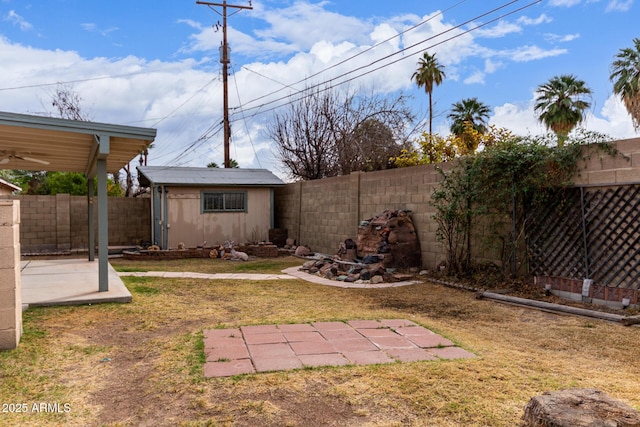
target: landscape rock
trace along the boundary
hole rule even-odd
[[[610,427],[640,427],[640,412],[632,408],[623,402],[616,400],[596,389],[568,389],[551,392],[546,392],[542,395],[533,397],[524,408],[523,420],[525,427],[591,427],[595,426]]]
[[[364,258],[370,255],[378,255],[382,260],[383,266],[388,267],[408,268],[421,266],[421,251],[414,225],[408,211],[402,210],[386,210],[380,214],[361,223],[358,229],[358,234],[356,244],[358,257]]]
[[[302,246],[298,246],[295,250],[295,255],[301,257],[309,256],[313,253],[311,251],[308,247]]]

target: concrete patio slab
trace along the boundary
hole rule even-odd
[[[40,259],[21,261],[22,303],[31,306],[45,306],[91,304],[111,302],[127,303],[132,301],[132,296],[114,269],[109,264],[108,273],[109,290],[105,292],[99,292],[98,273],[98,260],[91,262],[85,259]]]
[[[265,372],[310,367],[375,364],[384,363],[428,361],[476,357],[471,353],[458,347],[450,341],[412,322],[401,319],[388,319],[380,322],[371,320],[343,322],[318,322],[310,324],[287,325],[256,325],[224,330],[204,330],[205,353],[207,357],[203,374],[207,377],[221,377],[237,375],[243,373]],[[414,334],[399,334],[392,328],[411,329]],[[413,339],[422,340],[424,345],[416,344]],[[451,343],[450,347],[442,347],[443,343]]]

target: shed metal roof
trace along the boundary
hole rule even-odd
[[[265,169],[220,168],[184,167],[152,166],[138,166],[143,185],[146,179],[147,183],[153,185],[207,186],[268,186],[268,187],[284,185],[284,182],[270,171]]]
[[[0,187],[6,187],[10,189],[10,191],[18,191],[22,190],[22,188],[9,182],[4,180],[5,179],[0,178]]]

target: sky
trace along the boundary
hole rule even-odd
[[[418,118],[428,116],[428,96],[410,79],[423,52],[435,53],[446,74],[443,84],[434,88],[434,132],[449,134],[451,104],[473,96],[491,108],[489,123],[525,136],[546,133],[532,111],[537,87],[556,75],[573,74],[593,91],[590,110],[582,127],[621,139],[638,136],[620,99],[611,92],[610,66],[619,50],[633,45],[640,18],[640,6],[633,0],[557,0],[529,1],[487,0],[399,1],[252,0],[250,9],[229,8],[228,37],[231,53],[229,99],[232,134],[230,156],[243,168],[266,168],[287,179],[265,130],[277,111],[307,87],[332,85],[337,91],[393,97],[403,94],[410,97],[410,106]],[[157,136],[149,156],[149,165],[205,166],[210,162],[223,163],[223,88],[219,49],[223,35],[216,24],[222,23],[222,8],[184,0],[159,1],[0,0],[0,111],[56,116],[50,100],[59,87],[78,94],[82,111],[91,121],[157,128]],[[228,0],[227,5],[249,6],[249,0]]]

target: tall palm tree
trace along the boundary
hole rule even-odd
[[[538,120],[557,135],[559,147],[563,145],[571,131],[584,120],[586,112],[592,104],[584,98],[592,94],[591,89],[587,87],[585,82],[572,75],[553,76],[547,83],[540,85],[537,90],[537,95],[534,110],[538,115]]]
[[[478,133],[485,133],[487,129],[487,123],[491,109],[485,104],[474,97],[465,99],[456,103],[452,104],[451,112],[447,117],[452,120],[452,123],[450,129],[453,134],[459,136],[465,132],[465,123],[470,124]]]
[[[439,64],[434,54],[430,54],[426,51],[418,62],[418,69],[412,76],[412,80],[414,80],[419,87],[423,87],[429,98],[429,135],[433,134],[432,130],[433,108],[432,96],[434,85],[439,86],[446,76],[443,65]]]
[[[612,63],[611,70],[610,79],[613,83],[613,89],[615,94],[619,95],[624,103],[626,108],[632,119],[635,131],[640,129],[640,38],[633,38],[634,48],[629,48],[621,49],[616,56],[616,60]]]

